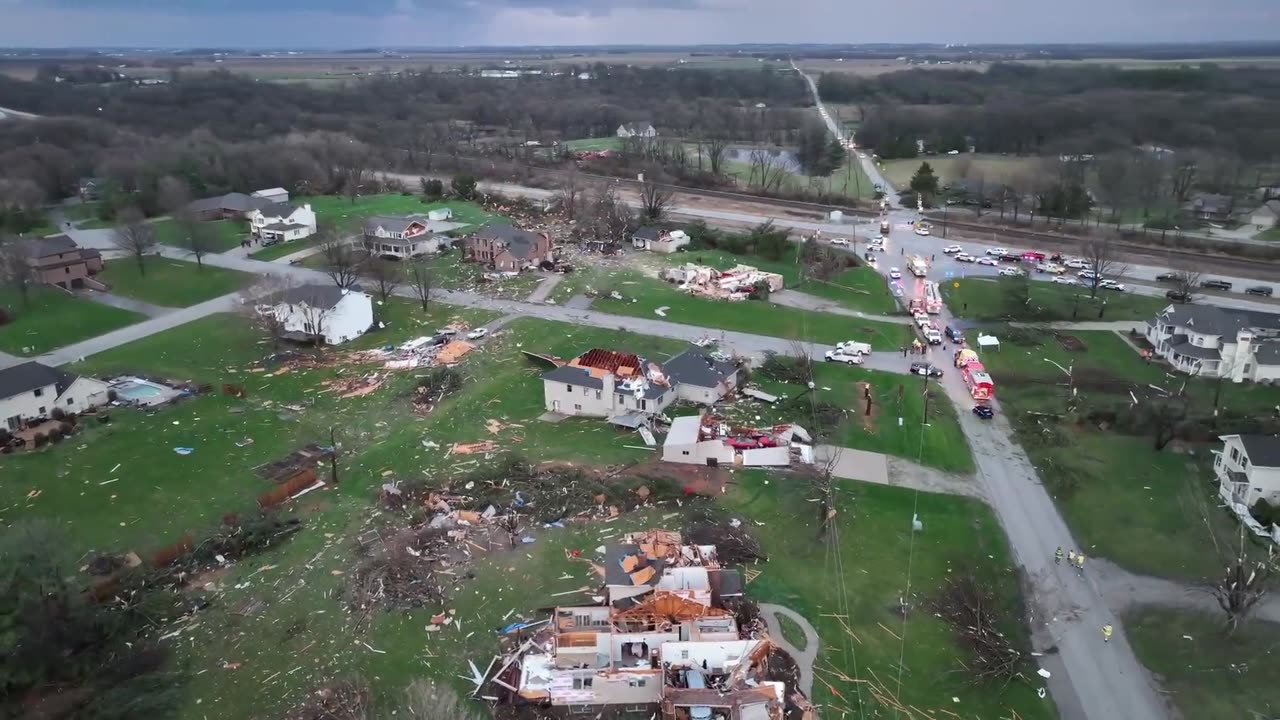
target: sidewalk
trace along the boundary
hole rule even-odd
[[[797,291],[786,289],[769,294],[769,301],[775,304],[804,310],[808,310],[846,316],[870,321],[909,325],[913,324],[912,318],[905,316],[890,316],[865,313],[843,307],[839,303]]]
[[[174,308],[156,305],[106,292],[89,289],[75,291],[76,296],[98,303],[142,314],[152,318],[173,312]]]

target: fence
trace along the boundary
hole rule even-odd
[[[258,506],[264,510],[283,503],[292,495],[310,486],[317,481],[316,470],[309,468],[299,472],[288,479],[269,492],[258,497]]]

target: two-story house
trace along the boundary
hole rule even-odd
[[[636,137],[645,138],[652,138],[657,137],[658,133],[655,127],[651,122],[645,121],[638,121],[636,122],[624,123],[617,128],[616,135],[621,138],[632,138]]]
[[[1271,504],[1280,504],[1280,437],[1271,435],[1241,434],[1220,436],[1224,444],[1221,450],[1215,451],[1214,472],[1220,483],[1219,494],[1226,503],[1251,507],[1259,500],[1265,500]]]
[[[0,370],[0,421],[7,430],[15,431],[30,423],[51,417],[55,408],[75,415],[109,402],[109,389],[106,383],[32,361]]]
[[[1280,315],[1254,311],[1206,305],[1176,304],[1167,307],[1152,320],[1146,323],[1145,336],[1152,345],[1155,353],[1181,372],[1213,378],[1222,377],[1234,382],[1257,381],[1272,381],[1280,378]]]
[[[399,216],[370,216],[363,221],[363,244],[368,254],[393,259],[405,259],[439,252],[452,246],[454,240],[448,236],[431,232],[431,224],[438,221],[430,213]]]
[[[573,416],[612,418],[630,415],[637,416],[660,413],[677,399],[676,392],[660,366],[634,354],[604,349],[591,349],[557,368],[543,375],[545,407],[548,411]]]
[[[273,313],[280,324],[283,337],[302,342],[322,341],[333,346],[362,336],[373,324],[372,299],[366,293],[350,288],[339,288],[331,284],[314,284],[292,288],[284,292],[273,305],[259,308],[259,312]]]
[[[507,224],[498,223],[485,226],[464,239],[465,258],[499,271],[516,272],[552,259],[551,239],[548,234],[526,231]]]
[[[253,210],[249,216],[252,234],[258,238],[263,245],[269,245],[303,239],[315,234],[317,229],[317,219],[309,203],[298,206],[285,202],[268,204]]]
[[[103,288],[91,278],[103,269],[103,262],[100,250],[80,248],[72,239],[65,235],[57,235],[49,237],[29,239],[20,242],[18,248],[33,271],[33,281],[39,284],[59,286],[68,289],[90,286]]]

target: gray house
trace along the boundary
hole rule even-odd
[[[599,417],[612,419],[629,416],[637,417],[660,413],[677,399],[676,392],[659,365],[633,354],[603,349],[591,349],[563,365],[543,375],[545,408],[551,412],[574,416]]]
[[[738,386],[739,374],[739,367],[732,362],[716,359],[701,350],[691,349],[662,364],[669,382],[675,387],[677,399],[704,405],[712,405],[734,390]]]

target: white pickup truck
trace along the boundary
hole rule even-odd
[[[838,352],[848,354],[867,355],[871,354],[872,349],[869,343],[852,341],[845,341],[837,344],[836,348]]]

